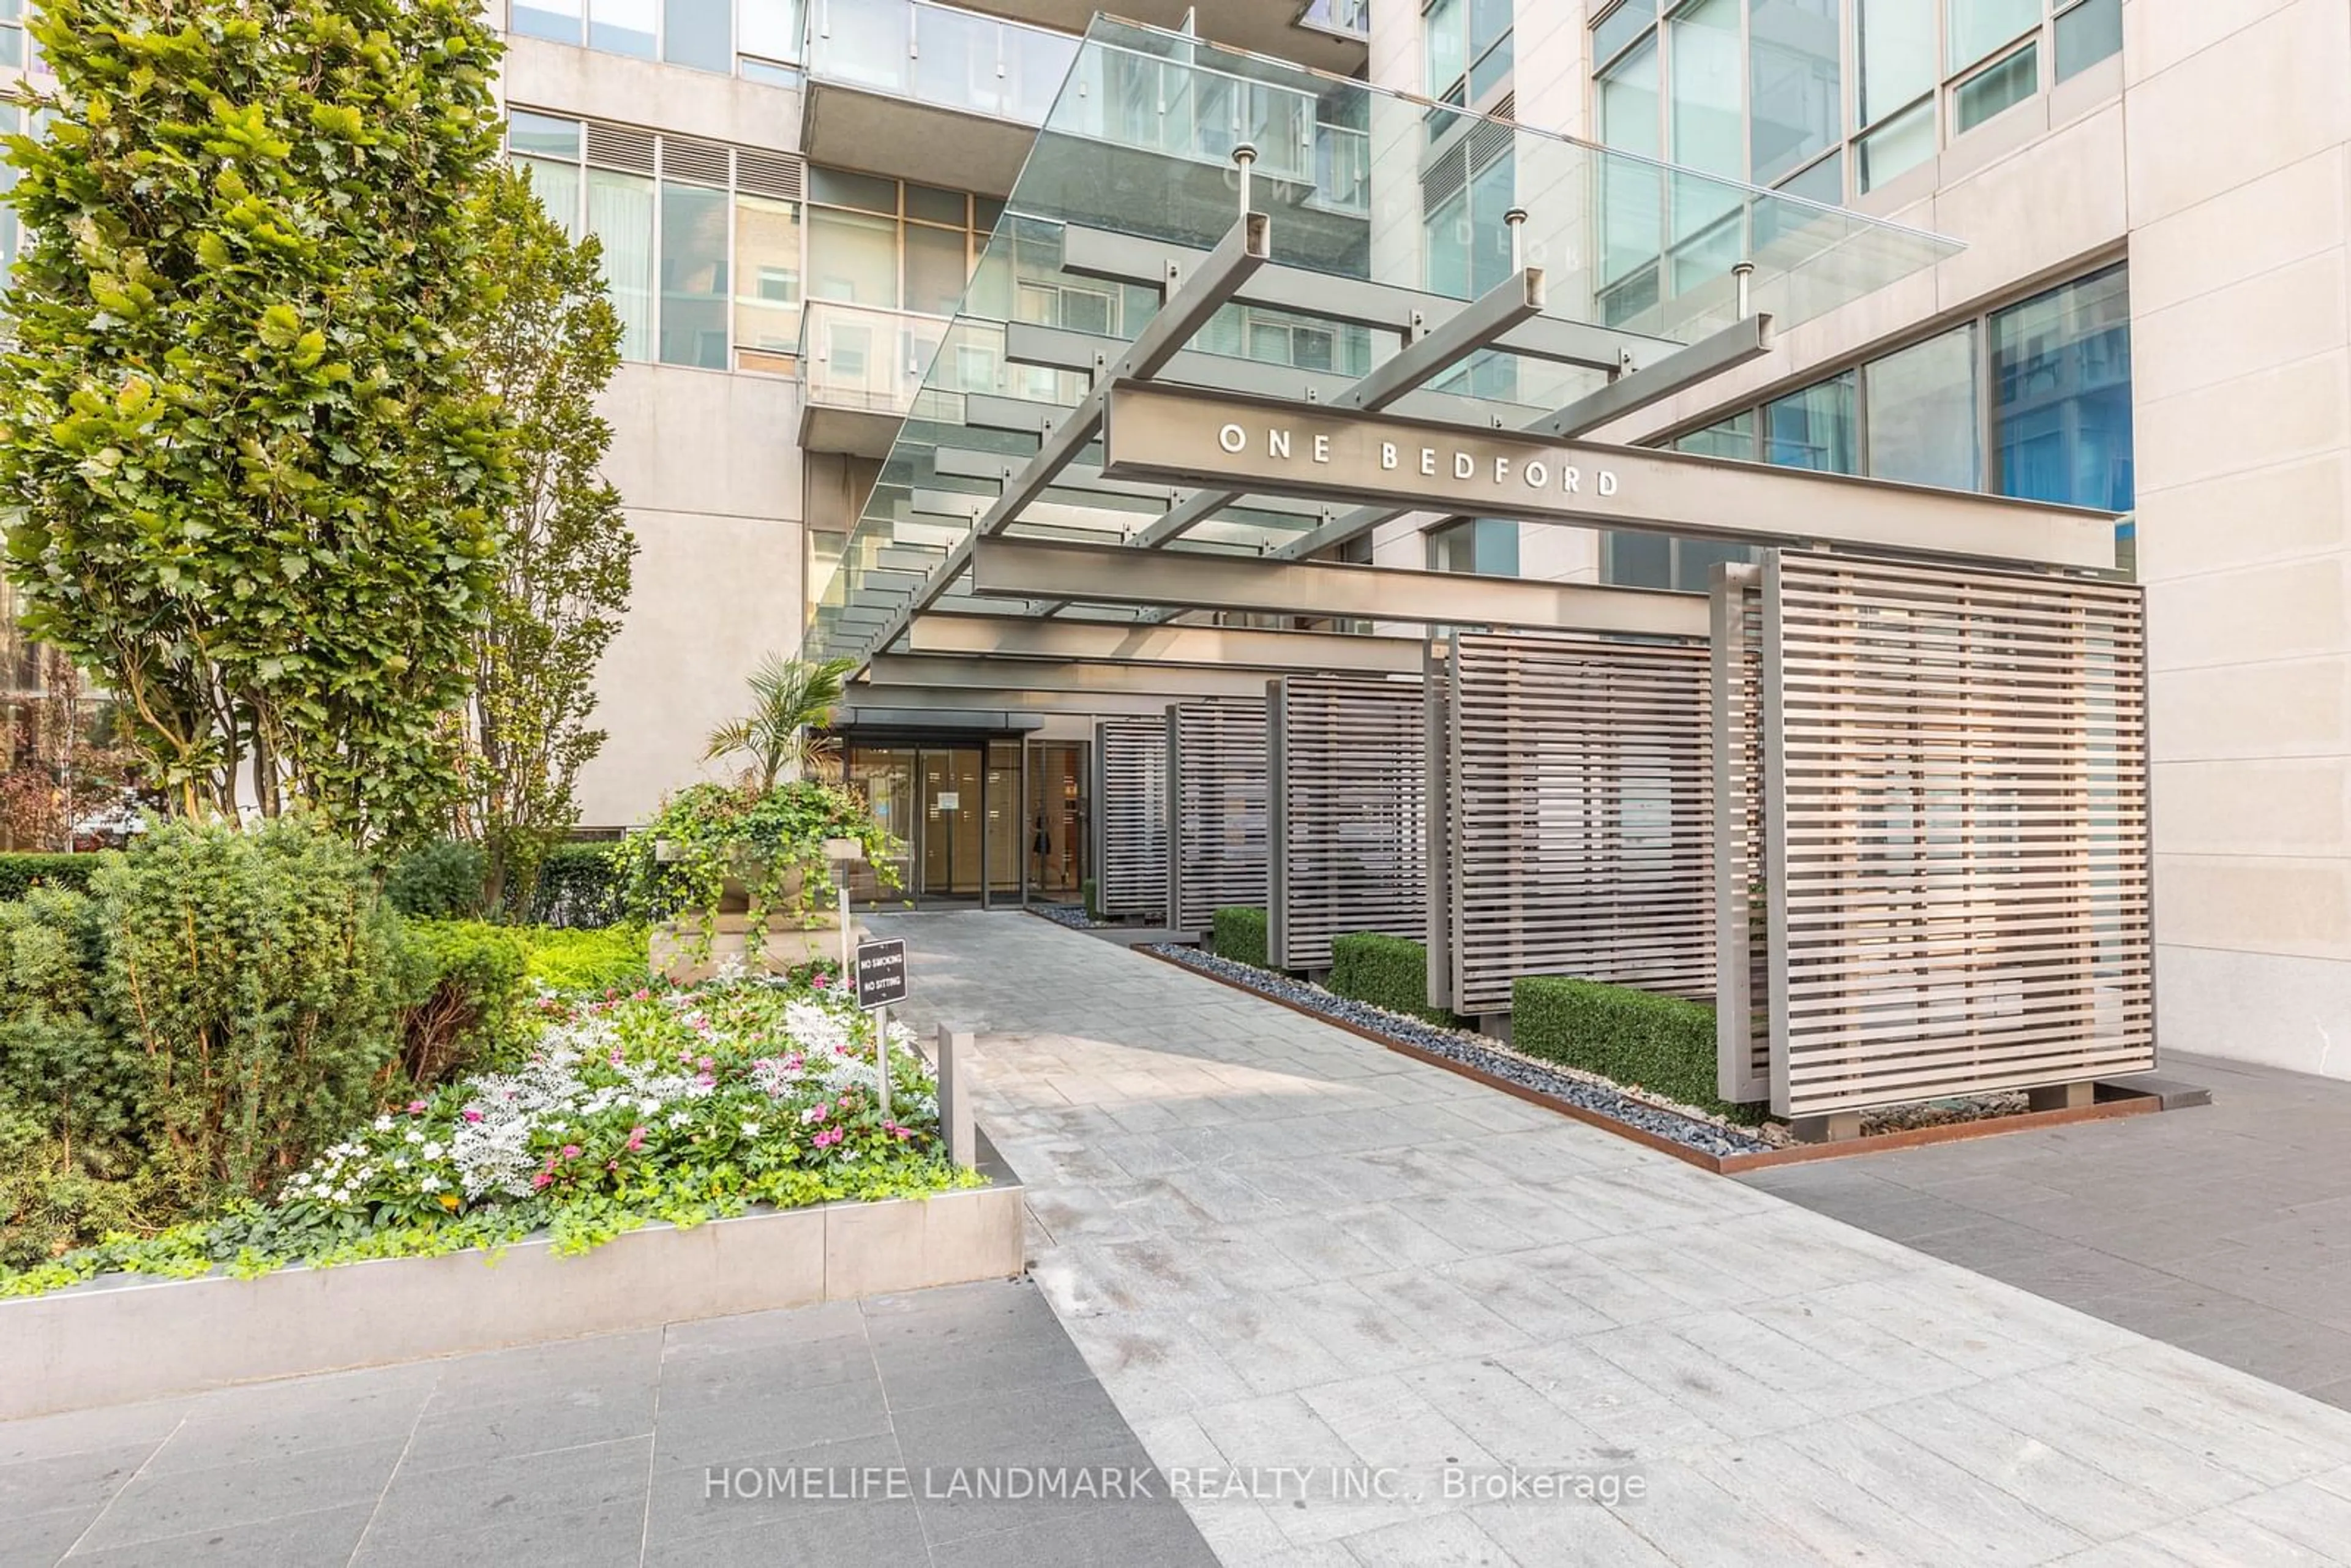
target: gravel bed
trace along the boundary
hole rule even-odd
[[[1486,1040],[1341,997],[1315,986],[1189,947],[1163,944],[1146,947],[1147,951],[1259,993],[1373,1032],[1561,1100],[1632,1127],[1716,1156],[1770,1151],[1775,1145],[1746,1130],[1701,1120],[1649,1103],[1617,1087],[1544,1063]]]
[[[1028,907],[1029,912],[1068,927],[1082,930],[1100,928],[1105,924],[1091,917],[1082,905],[1073,904],[1031,903]]]

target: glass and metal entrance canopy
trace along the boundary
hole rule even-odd
[[[1487,515],[1698,535],[1961,553],[2078,569],[2111,566],[2111,522],[2098,514],[1578,441],[1589,432],[1767,350],[1772,335],[1948,257],[1959,247],[1937,236],[1149,28],[1099,17],[1089,31],[813,619],[810,648],[865,664],[857,706],[1061,707],[1108,713],[1284,667],[1402,672],[1417,666],[1421,639],[1203,626],[1195,612],[1468,625],[1561,625],[1646,635],[1706,635],[1703,597],[1411,572],[1312,559],[1398,516]]]

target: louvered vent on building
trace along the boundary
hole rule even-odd
[[[736,175],[737,188],[744,193],[796,202],[803,198],[804,165],[801,160],[790,156],[737,148],[736,152]]]
[[[1475,125],[1468,135],[1467,145],[1467,164],[1469,171],[1477,172],[1510,152],[1514,137],[1512,125],[1505,122],[1484,121]]]
[[[586,125],[586,162],[600,167],[649,174],[653,173],[655,138],[651,131],[590,121]]]
[[[1467,148],[1466,143],[1458,143],[1447,150],[1421,172],[1424,212],[1433,213],[1463,187],[1467,181],[1468,170],[1465,155]]]
[[[730,149],[726,144],[668,134],[662,139],[662,172],[664,179],[726,188],[730,182]]]

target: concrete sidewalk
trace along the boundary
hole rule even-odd
[[[1210,1568],[1215,1560],[1176,1501],[983,1500],[956,1477],[1012,1467],[1148,1469],[1146,1455],[1031,1285],[998,1281],[221,1391],[207,1396],[0,1424],[0,1568],[97,1565],[359,1568],[1076,1568],[1109,1561],[1141,1568]]]
[[[1028,915],[900,916],[876,924],[910,940],[914,1016],[979,1031],[985,1124],[1029,1190],[1035,1276],[1155,1460],[1169,1467],[1277,1467],[1308,1475],[1302,1496],[1260,1470],[1234,1496],[1188,1505],[1226,1563],[2217,1563],[2336,1562],[2351,1553],[2351,1415],[1530,1106],[1178,969]],[[1485,1498],[1513,1471],[1619,1494],[1609,1502]],[[1398,1495],[1346,1495],[1368,1473]]]
[[[2351,1408],[2351,1082],[2168,1052],[2166,1072],[2212,1089],[2213,1104],[2177,1113],[2058,1128],[1755,1173],[1741,1180],[1801,1205],[2337,1406]]]

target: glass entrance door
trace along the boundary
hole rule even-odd
[[[922,837],[917,853],[921,873],[916,894],[923,898],[979,898],[983,889],[986,809],[980,747],[923,748],[919,754]]]

